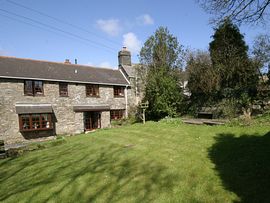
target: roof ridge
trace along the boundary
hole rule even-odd
[[[118,68],[116,69],[109,68],[103,67],[92,66],[80,64],[70,64],[62,62],[57,62],[45,60],[36,59],[26,58],[21,58],[13,56],[1,56],[0,54],[0,58],[8,58],[22,60],[28,61],[39,62],[43,62],[56,64],[60,64],[70,66],[81,66],[90,68],[101,69],[109,70],[118,71]]]

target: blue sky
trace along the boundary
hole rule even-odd
[[[116,68],[118,64],[117,53],[123,46],[127,46],[132,52],[133,62],[138,62],[138,53],[141,47],[147,38],[154,33],[159,26],[166,26],[172,34],[178,38],[180,44],[193,49],[207,49],[213,33],[213,27],[209,23],[210,16],[203,11],[195,1],[191,0],[173,0],[169,1],[139,0],[134,1],[120,0],[75,0],[0,0],[0,55],[3,55],[53,61],[62,62],[67,58],[74,62],[75,57],[79,64]],[[245,36],[246,42],[251,46],[253,39],[257,34],[269,32],[269,27],[249,26],[243,26],[239,28]],[[69,24],[65,24],[17,5],[16,3],[41,12]]]

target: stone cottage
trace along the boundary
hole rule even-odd
[[[131,59],[130,52],[124,49],[118,54],[119,62],[119,69],[116,70],[72,64],[67,60],[63,63],[0,56],[0,116],[1,114],[0,140],[4,140],[7,143],[13,143],[42,137],[53,136],[59,134],[74,134],[89,131],[100,128],[110,127],[111,120],[116,119],[120,119],[128,116],[130,107],[136,105],[137,100],[136,95],[136,89],[131,85],[130,80],[129,73],[125,72],[124,66],[131,68]]]

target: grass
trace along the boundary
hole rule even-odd
[[[138,124],[112,129],[100,130],[93,133],[66,138],[63,144],[27,153],[17,158],[0,160],[0,202],[270,202],[270,139],[269,126],[230,127],[226,126],[198,126],[182,124],[179,120],[165,120],[160,122],[148,122],[144,125]]]

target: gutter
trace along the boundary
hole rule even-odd
[[[128,81],[128,85],[126,84],[110,83],[94,82],[88,81],[90,82],[85,81],[81,81],[67,80],[48,79],[40,78],[23,77],[6,76],[1,76],[0,74],[0,78],[10,79],[14,79],[29,80],[39,80],[43,81],[60,82],[67,82],[71,83],[86,84],[96,84],[101,85],[116,86],[130,86],[130,84]]]

